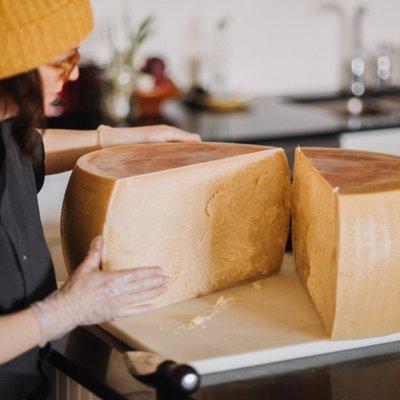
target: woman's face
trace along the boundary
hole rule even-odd
[[[79,76],[79,72],[77,62],[78,56],[77,49],[74,49],[54,59],[49,63],[45,64],[38,67],[42,82],[44,101],[44,106],[45,114],[48,116],[51,104],[56,100],[63,87],[66,82],[76,80]]]

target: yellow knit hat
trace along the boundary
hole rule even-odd
[[[0,0],[0,79],[10,77],[33,69],[45,63],[77,46],[90,32],[93,26],[93,19],[89,0]]]

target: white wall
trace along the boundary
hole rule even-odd
[[[220,17],[230,15],[232,20],[228,33],[227,49],[230,82],[233,89],[258,93],[280,93],[328,90],[337,88],[341,81],[342,61],[349,49],[349,15],[352,8],[362,2],[353,0],[338,0],[329,2],[324,0],[91,0],[95,14],[96,28],[82,46],[83,55],[100,63],[108,62],[110,55],[106,32],[108,26],[121,26],[121,16],[130,6],[133,13],[133,23],[139,21],[150,13],[156,16],[157,34],[143,46],[143,52],[150,55],[159,54],[167,60],[173,78],[183,86],[189,82],[188,63],[192,55],[200,55],[208,67],[215,42],[211,29]],[[367,5],[370,10],[364,21],[364,41],[368,49],[373,50],[382,43],[400,45],[400,0],[366,0],[361,3]],[[202,73],[203,79],[209,80],[207,69],[203,68]],[[333,11],[336,6],[343,8],[344,12]]]

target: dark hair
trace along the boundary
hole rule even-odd
[[[24,154],[31,155],[38,143],[38,135],[34,133],[37,128],[44,128],[45,116],[43,97],[42,82],[40,76],[39,71],[37,69],[8,78],[0,80],[0,103],[3,112],[7,113],[9,106],[16,106],[17,113],[12,123],[12,134]]]

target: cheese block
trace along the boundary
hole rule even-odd
[[[296,268],[320,315],[327,331],[333,339],[349,339],[384,335],[400,331],[400,157],[361,151],[321,148],[303,148],[296,151],[292,195],[292,239]]]
[[[81,262],[93,237],[103,234],[105,243],[102,259],[102,270],[111,271],[143,266],[161,266],[170,279],[168,292],[151,303],[157,306],[167,305],[278,272],[283,260],[290,216],[290,179],[286,157],[282,149],[251,145],[182,142],[129,145],[100,150],[81,157],[74,169],[65,194],[62,213],[62,245],[67,268],[70,273]]]

